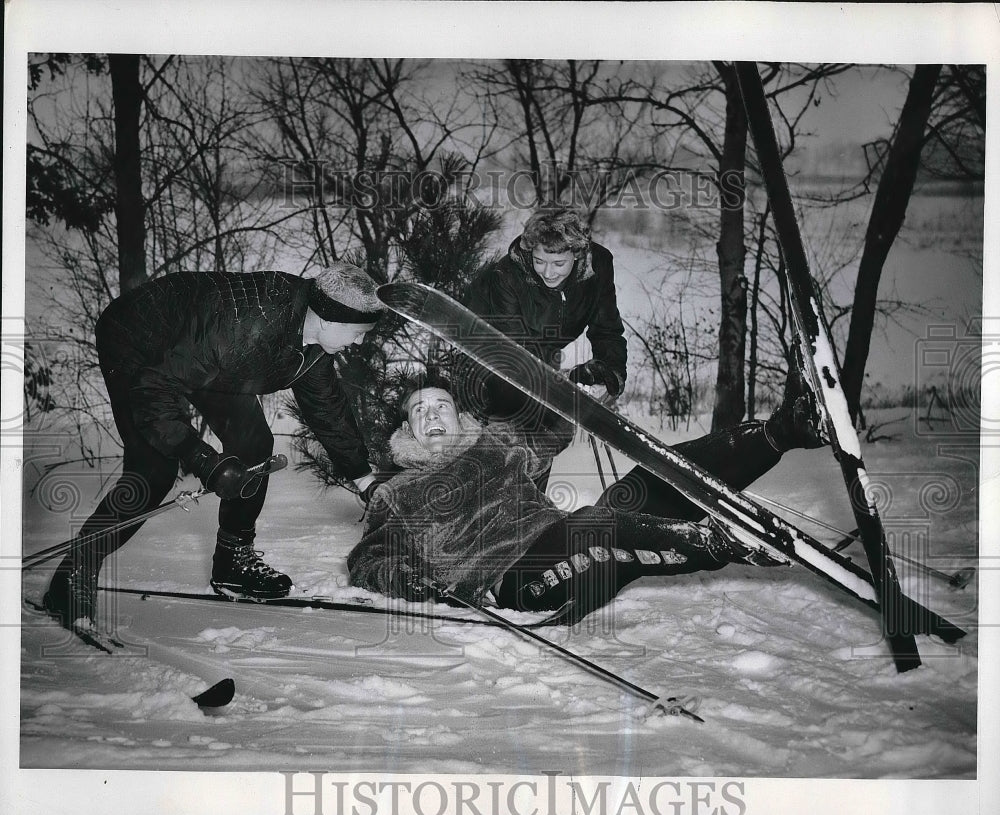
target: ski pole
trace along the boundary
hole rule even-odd
[[[653,703],[653,707],[659,707],[671,715],[682,715],[704,724],[704,719],[684,707],[680,700],[675,697],[663,698],[641,687],[540,635],[533,631],[515,623],[488,609],[465,600],[454,594],[450,587],[443,587],[432,579],[423,576],[422,582],[443,597],[454,601],[486,617],[513,632],[538,642],[603,679],[628,691],[634,695]]]
[[[608,459],[613,477],[616,482],[620,479],[615,463],[610,445],[606,441],[602,440],[602,444]],[[617,399],[609,393],[599,400],[601,404],[613,410],[617,411]],[[597,455],[596,446],[595,448],[595,456]],[[593,441],[593,435],[591,434],[592,443]]]
[[[90,544],[107,536],[114,534],[142,523],[150,518],[176,507],[189,511],[188,504],[193,503],[197,504],[200,497],[210,491],[206,488],[202,487],[193,491],[183,491],[173,498],[146,512],[89,534],[83,537],[75,537],[22,558],[22,569],[26,571],[34,568],[59,556]],[[284,455],[278,454],[253,467],[248,468],[248,472],[263,477],[285,468],[288,462]]]
[[[180,507],[188,511],[187,503],[197,503],[199,498],[208,491],[204,487],[194,491],[183,491],[174,498],[147,512],[82,537],[75,537],[22,558],[22,569],[29,570],[56,557],[99,540],[104,537],[132,527],[148,519],[175,507]]]
[[[841,535],[842,539],[832,548],[837,553],[856,541],[861,541],[859,528],[849,533],[810,515],[749,491],[743,491],[747,496],[755,500],[783,509],[791,514],[814,523],[820,527]],[[902,554],[895,552],[890,552],[893,557],[921,569],[929,575],[945,582],[955,588],[964,589],[975,575],[976,569],[972,567],[968,567],[958,570],[953,574],[949,574]]]
[[[602,487],[602,491],[606,491],[608,486],[601,460],[597,443],[593,435],[592,434],[588,434],[589,441],[594,455],[596,464]]]
[[[603,442],[603,446],[609,461],[612,474],[616,482],[621,479],[616,467],[611,447],[607,442]]]

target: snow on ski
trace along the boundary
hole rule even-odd
[[[813,279],[810,271],[758,69],[754,62],[735,62],[734,66],[756,151],[783,257],[790,304],[806,375],[821,406],[834,455],[840,465],[853,512],[872,574],[882,616],[884,632],[900,672],[918,667],[921,662],[913,634],[922,631],[921,622],[910,617],[918,609],[905,605],[878,511],[871,496],[870,482],[841,382],[841,373],[823,313],[813,290]]]
[[[878,612],[880,607],[872,575],[848,559],[829,550],[826,546],[685,458],[648,432],[609,409],[452,298],[424,284],[394,282],[379,287],[378,296],[396,312],[436,334],[498,376],[552,410],[592,434],[676,488],[684,496],[729,527],[745,544],[763,547],[776,556],[793,559]],[[922,633],[933,633],[950,644],[965,635],[964,631],[901,594],[903,605],[923,627]]]

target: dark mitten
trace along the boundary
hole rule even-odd
[[[594,385],[603,385],[611,396],[618,397],[624,389],[624,379],[608,365],[599,359],[591,359],[586,362],[576,366],[569,371],[568,378],[573,382],[587,386]]]
[[[358,493],[366,507],[369,503],[378,487],[390,480],[396,473],[388,472],[390,473],[373,473],[374,481]]]
[[[255,495],[260,486],[262,479],[261,475],[250,472],[246,465],[233,455],[222,459],[204,483],[206,487],[216,493],[221,498],[229,500],[240,498],[245,499]]]
[[[236,456],[224,456],[200,439],[181,459],[186,469],[198,477],[204,486],[224,499],[250,498],[259,490],[262,476],[258,473],[252,473]]]

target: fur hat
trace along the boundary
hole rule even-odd
[[[309,306],[322,320],[330,322],[361,324],[372,323],[385,307],[376,294],[377,284],[368,274],[358,267],[347,263],[339,262],[320,269],[307,272],[302,276],[314,279],[308,302]]]

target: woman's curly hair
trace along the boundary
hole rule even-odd
[[[536,247],[540,247],[546,251],[556,253],[570,251],[576,256],[582,255],[589,249],[591,237],[589,226],[576,210],[561,206],[550,206],[537,209],[526,222],[520,241],[521,248],[529,252]]]

